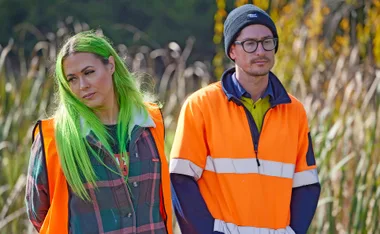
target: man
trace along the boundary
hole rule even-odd
[[[320,187],[306,114],[302,104],[287,92],[277,77],[270,71],[273,67],[279,40],[274,22],[263,10],[253,5],[249,4],[235,9],[228,16],[224,25],[224,39],[226,55],[235,62],[235,67],[225,71],[220,81],[196,92],[187,99],[181,111],[171,154],[170,172],[172,181],[173,201],[182,234],[211,233],[225,233],[232,234],[255,233],[266,234],[293,233],[302,234],[306,233],[315,212],[320,192]]]

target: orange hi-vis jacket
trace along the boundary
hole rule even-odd
[[[307,117],[302,104],[295,98],[285,92],[279,94],[279,90],[275,89],[274,94],[279,95],[270,108],[265,115],[261,133],[254,132],[250,118],[242,103],[226,91],[222,81],[208,86],[196,92],[189,97],[184,104],[179,118],[176,135],[171,152],[170,173],[192,176],[197,182],[200,192],[214,220],[214,230],[223,233],[270,233],[274,234],[295,233],[290,226],[291,214],[290,210],[292,193],[293,188],[319,183],[315,162],[310,163],[310,158],[307,154],[313,154],[309,136]],[[269,82],[280,83],[276,77]]]
[[[69,192],[66,185],[67,183],[59,161],[55,140],[54,125],[54,119],[49,119],[45,120],[42,120],[39,126],[34,129],[34,138],[40,131],[42,132],[44,148],[46,160],[50,198],[50,207],[40,230],[41,233],[68,234],[68,220]],[[160,110],[151,104],[147,104],[148,111],[156,126],[155,128],[149,128],[154,138],[161,162],[161,174],[162,194],[160,200],[160,212],[163,216],[164,221],[168,232],[168,234],[172,234],[172,211],[169,172],[169,170],[164,150],[164,126]]]

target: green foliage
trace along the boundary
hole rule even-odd
[[[15,64],[10,64],[7,58],[9,51],[13,45],[9,43],[9,46],[2,50],[0,54],[0,122],[0,195],[0,233],[18,233],[23,230],[15,220],[20,220],[20,217],[25,217],[25,211],[23,199],[24,195],[24,188],[26,180],[26,174],[29,150],[31,142],[31,129],[34,123],[46,110],[51,101],[50,95],[53,88],[51,80],[47,78],[46,58],[42,57],[36,57],[30,61],[28,65],[29,69],[26,73],[22,73],[20,67]]]
[[[161,48],[174,39],[183,47],[187,38],[191,36],[195,37],[196,41],[192,60],[202,59],[201,60],[211,59],[214,51],[214,46],[211,40],[213,34],[212,29],[212,21],[215,10],[215,4],[211,1],[194,0],[180,1],[164,0],[166,1],[133,0],[94,1],[80,0],[43,0],[39,1],[31,0],[1,0],[0,5],[0,44],[4,45],[12,35],[16,40],[21,40],[26,50],[30,51],[34,44],[44,38],[37,38],[27,35],[26,41],[18,29],[20,24],[29,23],[37,28],[41,36],[57,30],[62,26],[56,22],[65,22],[68,16],[72,16],[71,20],[75,22],[86,22],[90,28],[101,28],[116,44],[135,45],[148,45],[156,49]]]
[[[303,102],[308,114],[322,189],[321,197],[315,218],[308,233],[379,233],[379,209],[380,147],[380,78],[379,61],[380,42],[379,19],[380,6],[378,1],[278,0],[235,0],[236,6],[252,2],[270,13],[276,23],[280,40],[274,71],[282,80],[289,91]],[[218,0],[219,7],[215,19],[215,24],[221,24],[223,20],[223,6],[227,9],[226,1]],[[215,56],[214,62],[217,77],[224,69],[225,64],[220,62],[223,52]],[[222,46],[222,41],[215,40],[218,51]],[[215,35],[222,33],[215,29]]]
[[[73,28],[86,28],[83,24],[72,23],[64,25],[55,33],[50,33],[42,37],[51,38],[51,41],[37,41],[30,56],[23,57],[24,51],[23,45],[11,42],[7,47],[0,49],[0,169],[0,233],[31,233],[33,229],[26,216],[24,202],[27,167],[30,152],[32,128],[37,120],[51,115],[54,107],[53,103],[54,99],[52,94],[55,89],[53,79],[48,72],[52,63],[56,58],[57,46],[68,36],[68,32],[73,31]],[[199,61],[189,64],[188,59],[194,45],[194,39],[189,39],[184,48],[173,42],[169,44],[167,48],[151,49],[145,46],[133,48],[134,53],[126,54],[125,47],[121,45],[117,46],[119,55],[125,58],[132,71],[140,71],[135,74],[142,89],[155,92],[164,105],[162,110],[165,117],[168,139],[172,138],[180,105],[185,99],[187,94],[211,82],[211,77],[209,73],[210,67]],[[166,147],[167,152],[171,148]],[[62,36],[60,32],[65,32]],[[14,54],[19,56],[14,58]]]
[[[322,187],[321,198],[309,233],[379,233],[380,189],[380,74],[379,66],[380,34],[378,19],[380,6],[377,1],[339,1],[341,5],[334,5],[337,1],[305,0],[254,0],[263,8],[267,7],[278,26],[281,39],[274,72],[283,80],[288,90],[304,103],[308,116]],[[211,62],[192,61],[189,57],[199,48],[196,43],[206,46],[208,51],[213,48],[211,40],[217,29],[205,29],[213,19],[197,13],[191,4],[205,11],[219,11],[222,15],[214,18],[223,22],[223,10],[248,1],[217,1],[218,7],[213,4],[200,1],[146,1],[118,0],[104,12],[86,9],[101,3],[74,2],[60,1],[58,7],[45,0],[41,6],[45,15],[57,14],[62,21],[55,30],[43,25],[24,25],[23,30],[27,30],[24,40],[9,41],[8,37],[2,39],[0,53],[0,233],[29,233],[31,229],[27,224],[23,201],[26,170],[29,152],[31,128],[34,122],[48,111],[53,99],[51,95],[54,88],[48,70],[55,57],[57,47],[67,36],[69,32],[86,29],[88,25],[75,21],[98,20],[103,17],[109,17],[108,24],[88,24],[92,27],[100,26],[107,36],[115,41],[119,54],[125,58],[132,71],[140,71],[140,83],[145,89],[153,86],[158,98],[163,104],[167,138],[166,151],[170,150],[180,106],[189,94],[215,80],[213,74],[215,69],[210,66]],[[20,4],[20,9],[30,9],[30,11],[13,9],[9,2],[2,0],[0,4],[0,17],[7,16],[13,19],[19,19],[18,12],[26,12],[23,17],[39,19],[33,4]],[[120,17],[137,18],[141,24],[137,27],[152,30],[152,34],[136,30],[132,33],[124,27],[129,21],[114,21]],[[221,71],[228,66],[222,50],[221,56],[213,64]],[[140,38],[140,42],[149,46],[131,46],[126,38],[133,37]],[[201,39],[194,33],[197,40],[189,39],[181,32],[190,33],[195,32],[209,36]],[[76,11],[75,18],[65,18],[72,6]],[[178,39],[178,43],[165,41],[163,34]],[[358,16],[357,21],[351,21],[356,12]],[[117,29],[113,34],[108,33],[112,27]],[[25,46],[30,48],[31,53],[25,53]],[[184,22],[194,18],[194,24]],[[111,21],[120,23],[112,26]],[[222,47],[216,45],[216,52]],[[114,13],[108,14],[111,7]],[[178,20],[173,24],[173,17]],[[122,3],[125,7],[115,4]],[[54,26],[56,21],[50,21]]]

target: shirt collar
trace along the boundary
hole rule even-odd
[[[236,73],[235,71],[232,75],[232,84],[235,91],[237,95],[237,98],[240,99],[243,97],[251,98],[251,96],[243,87],[239,82],[236,77]],[[274,97],[273,90],[271,82],[268,81],[268,83],[267,87],[261,97],[262,98],[266,98],[264,97],[269,96],[271,100]]]
[[[149,114],[149,112],[142,108],[139,108],[135,107],[133,108],[132,109],[132,118],[133,124],[131,129],[132,129],[136,126],[150,128],[148,127],[152,127],[155,128],[156,126],[152,118]],[[86,125],[85,121],[83,117],[80,117],[80,123],[83,136],[85,136],[89,135],[91,131],[91,127],[87,124]]]

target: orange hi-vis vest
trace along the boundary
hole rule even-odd
[[[308,165],[307,154],[309,149],[308,126],[306,113],[301,103],[289,94],[289,103],[277,105],[269,109],[266,113],[258,142],[253,142],[252,134],[246,112],[243,105],[230,100],[224,92],[221,82],[216,82],[192,94],[184,104],[179,118],[176,135],[171,152],[170,173],[174,173],[193,177],[197,182],[201,194],[214,220],[214,230],[223,233],[294,233],[290,226],[290,210],[292,190],[294,188],[319,182],[315,165]]]
[[[34,138],[41,130],[45,153],[50,197],[50,207],[40,230],[40,233],[57,234],[68,234],[68,225],[69,219],[68,215],[69,193],[66,185],[67,182],[61,167],[55,140],[54,123],[54,118],[40,121],[40,126],[35,128],[34,133]],[[169,170],[164,150],[164,126],[160,110],[152,104],[147,104],[148,111],[156,126],[155,128],[150,128],[157,147],[161,162],[161,178],[162,190],[160,210],[168,232],[168,234],[172,234],[172,211],[170,185]]]

